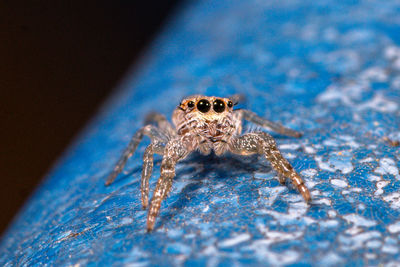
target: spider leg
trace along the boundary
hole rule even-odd
[[[154,153],[163,154],[164,150],[164,146],[160,143],[158,142],[154,142],[147,146],[147,147],[144,153],[143,160],[143,164],[141,182],[141,198],[143,209],[147,209],[148,204],[149,186],[149,180],[152,174],[154,161],[153,160]]]
[[[118,175],[123,169],[127,161],[133,154],[137,148],[144,135],[148,136],[153,140],[159,140],[159,142],[165,143],[168,141],[165,136],[161,133],[158,128],[152,125],[146,125],[135,133],[131,139],[127,147],[119,159],[115,166],[113,170],[108,177],[105,184],[107,186],[113,183],[115,179]]]
[[[236,105],[240,102],[244,102],[246,98],[245,95],[241,94],[237,94],[227,97],[232,101],[234,105]]]
[[[264,155],[266,159],[270,162],[272,166],[278,173],[280,183],[284,183],[285,181],[284,177],[290,178],[292,182],[304,198],[306,202],[311,202],[311,197],[309,191],[305,185],[304,182],[288,161],[283,157],[276,145],[276,143],[272,136],[264,132],[256,132],[252,133],[249,133],[239,137],[233,139],[230,145],[230,150],[234,153],[244,155],[248,155],[256,153]]]
[[[269,129],[273,131],[286,136],[297,137],[301,137],[302,133],[296,131],[285,127],[278,123],[270,121],[257,115],[253,112],[244,109],[236,110],[236,112],[238,112],[242,113],[244,119],[261,126]]]
[[[160,171],[160,178],[159,178],[151,200],[147,220],[147,231],[149,232],[153,230],[156,218],[158,216],[161,205],[162,200],[166,198],[171,189],[173,179],[175,175],[175,166],[178,161],[184,158],[188,155],[189,151],[181,140],[182,139],[176,139],[169,141],[164,150],[164,155],[161,166]]]
[[[148,113],[145,119],[145,124],[148,125],[146,124],[156,123],[159,129],[170,139],[177,136],[176,130],[166,118],[163,114],[156,112],[152,112]]]

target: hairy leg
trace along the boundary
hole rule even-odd
[[[164,154],[160,170],[160,178],[159,178],[151,200],[150,206],[147,219],[147,231],[153,230],[156,218],[158,216],[161,205],[162,200],[164,200],[170,191],[172,186],[172,182],[175,175],[175,166],[178,161],[186,157],[189,152],[184,144],[179,138],[169,141],[164,150]]]
[[[161,132],[162,132],[169,138],[167,139],[172,139],[177,136],[176,130],[166,118],[165,116],[160,113],[156,112],[151,112],[146,116],[145,123],[146,124],[156,123]]]
[[[248,110],[240,109],[242,110],[236,110],[236,112],[241,113],[244,119],[261,126],[269,129],[273,131],[286,136],[297,137],[301,137],[302,133],[296,131],[285,127],[278,123],[270,121],[257,115],[254,113]]]
[[[236,105],[240,102],[244,102],[246,98],[245,95],[241,94],[237,94],[227,97],[232,101],[234,105]]]
[[[141,198],[143,209],[147,209],[148,204],[149,186],[149,180],[151,176],[154,162],[153,161],[153,157],[154,153],[161,154],[163,154],[164,150],[164,146],[160,143],[151,143],[146,149],[144,153],[143,160],[142,176],[141,181]]]
[[[233,140],[230,146],[230,150],[234,153],[244,155],[249,155],[254,153],[263,154],[267,160],[271,163],[272,167],[277,171],[280,183],[284,183],[285,181],[284,177],[290,178],[292,182],[304,198],[306,202],[311,202],[311,197],[309,191],[305,185],[304,182],[288,161],[284,158],[278,149],[275,141],[272,136],[264,132],[257,132],[244,135]]]
[[[166,143],[167,139],[160,133],[158,128],[152,125],[146,125],[135,133],[131,139],[127,147],[119,159],[115,166],[113,170],[108,177],[105,184],[107,186],[113,183],[115,179],[118,175],[123,169],[127,161],[133,154],[137,148],[144,135],[148,136],[152,139],[162,143]]]

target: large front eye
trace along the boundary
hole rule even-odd
[[[197,104],[197,108],[200,112],[205,113],[209,111],[211,107],[211,105],[209,101],[205,99],[201,99]]]
[[[225,109],[225,103],[221,100],[218,99],[213,102],[213,107],[214,111],[218,113],[222,113]]]

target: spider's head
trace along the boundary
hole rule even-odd
[[[218,120],[226,116],[232,112],[233,108],[236,103],[229,98],[223,98],[211,96],[196,95],[183,99],[174,112],[173,120],[175,125],[177,125],[184,119],[188,117],[193,118],[200,120],[211,121]]]

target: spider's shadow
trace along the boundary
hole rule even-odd
[[[181,181],[183,176],[190,177],[191,182],[184,186],[177,196],[178,199],[169,205],[167,211],[162,205],[161,209],[167,213],[161,214],[158,219],[159,226],[164,225],[185,209],[192,198],[198,194],[195,192],[202,188],[206,180],[210,179],[216,182],[228,183],[229,179],[234,179],[244,174],[249,174],[253,175],[255,172],[264,173],[268,173],[272,171],[271,165],[259,155],[241,156],[229,154],[219,157],[212,153],[206,156],[202,155],[198,152],[195,152],[186,159],[178,163],[181,167],[176,171],[176,175],[174,179],[175,183]],[[116,179],[115,184],[134,175],[141,175],[142,166],[138,166],[130,170]],[[159,168],[162,159],[154,159],[154,168]],[[152,192],[155,188],[150,188],[150,197],[152,196]],[[129,187],[133,184],[129,182]]]
[[[160,225],[164,225],[185,208],[190,200],[203,185],[205,181],[211,176],[213,180],[225,183],[228,182],[228,179],[233,179],[246,173],[252,174],[256,172],[268,173],[272,169],[266,162],[261,160],[257,155],[242,157],[228,154],[227,156],[218,157],[213,154],[206,156],[204,156],[199,153],[195,153],[186,160],[179,163],[185,165],[181,170],[177,171],[175,179],[179,181],[180,177],[184,176],[191,176],[190,180],[193,181],[183,187],[183,188],[179,193],[178,199],[168,207],[168,212],[160,216],[159,221]]]

